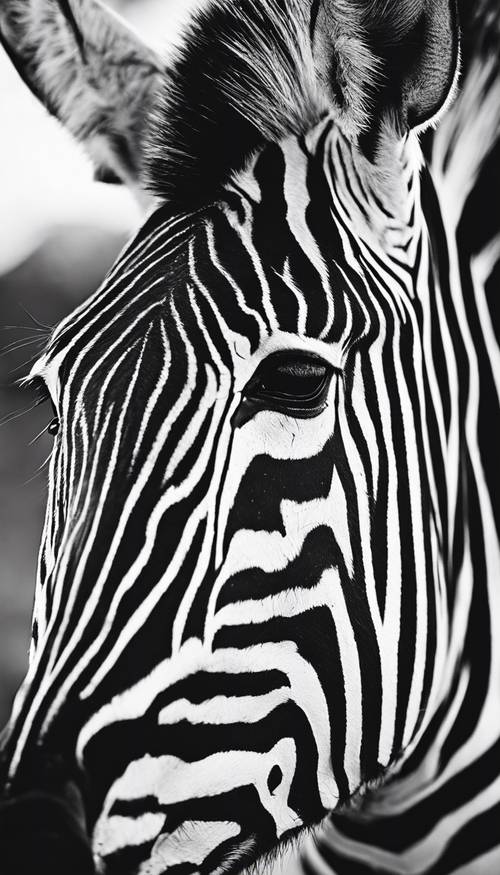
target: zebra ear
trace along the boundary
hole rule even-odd
[[[51,113],[85,146],[96,166],[96,179],[137,185],[142,162],[145,118],[162,71],[161,63],[155,54],[116,16],[95,0],[0,0],[0,41],[26,84]]]
[[[320,79],[329,90],[331,97],[340,107],[351,133],[363,136],[365,143],[375,142],[382,124],[388,120],[401,136],[410,129],[420,128],[432,122],[446,103],[453,90],[459,63],[459,34],[456,0],[360,0],[354,3],[350,0],[320,0],[314,38]]]

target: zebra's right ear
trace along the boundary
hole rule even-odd
[[[86,148],[96,167],[96,178],[103,181],[124,182],[134,187],[138,186],[145,135],[145,120],[163,71],[161,61],[120,19],[95,0],[0,0],[0,41],[24,81],[44,105]]]
[[[375,150],[378,132],[386,121],[402,137],[409,129],[421,128],[433,122],[453,91],[459,64],[459,29],[455,0],[335,0],[318,0],[313,41],[319,78],[330,98],[338,107],[350,134],[370,142]]]

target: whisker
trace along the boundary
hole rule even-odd
[[[32,446],[46,433],[48,428],[48,424],[29,442],[28,446]]]
[[[51,452],[44,461],[30,478],[22,483],[22,486],[25,487],[29,485],[37,479],[46,467],[50,461],[51,456],[53,452]]]
[[[34,403],[34,404],[27,408],[19,409],[0,418],[0,428],[14,421],[31,412],[37,408],[43,402],[38,398]]]
[[[9,370],[8,374],[14,374],[21,370],[25,368],[29,365],[35,362],[39,358],[39,354],[37,350],[29,359],[24,361],[19,365]],[[21,377],[13,382],[21,386],[22,389],[23,383],[26,377]]]
[[[8,354],[33,344],[36,343],[42,343],[42,339],[37,336],[30,338],[24,338],[19,340],[13,341],[5,346],[0,352],[0,358]]]
[[[23,304],[19,304],[19,306],[32,322],[41,329],[46,331],[50,333],[53,329],[53,326],[46,325],[39,320],[29,311],[27,309]]]
[[[46,329],[40,328],[34,326],[18,325],[11,325],[7,324],[0,326],[0,331],[18,330],[21,331],[36,331],[42,334],[47,335],[50,333]]]

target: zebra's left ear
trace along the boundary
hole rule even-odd
[[[459,31],[456,0],[320,0],[315,27],[314,41],[320,78],[329,90],[333,101],[338,104],[351,133],[375,142],[382,123],[388,120],[401,136],[411,129],[424,127],[435,119],[453,91],[459,63]]]
[[[35,95],[87,150],[96,167],[96,178],[103,181],[124,182],[134,188],[138,187],[145,137],[145,124],[157,85],[163,74],[163,66],[157,56],[116,16],[96,0],[0,0],[0,41],[22,78]]]

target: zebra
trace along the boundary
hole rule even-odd
[[[2,739],[0,827],[3,872],[12,875],[50,864],[52,873],[147,875],[239,872],[254,864],[272,867],[278,853],[304,841],[301,869],[308,875],[364,873],[494,873],[499,870],[500,746],[499,544],[494,489],[498,448],[498,355],[493,322],[500,250],[498,230],[473,195],[491,190],[499,128],[499,18],[492,2],[462,6],[464,71],[460,85],[460,20],[453,0],[379,2],[336,0],[208,0],[191,4],[179,44],[162,59],[101,4],[85,0],[2,0],[0,39],[29,88],[89,151],[100,179],[128,184],[145,201],[148,216],[96,292],[57,326],[26,379],[52,407],[49,491],[36,588],[30,666]]]

